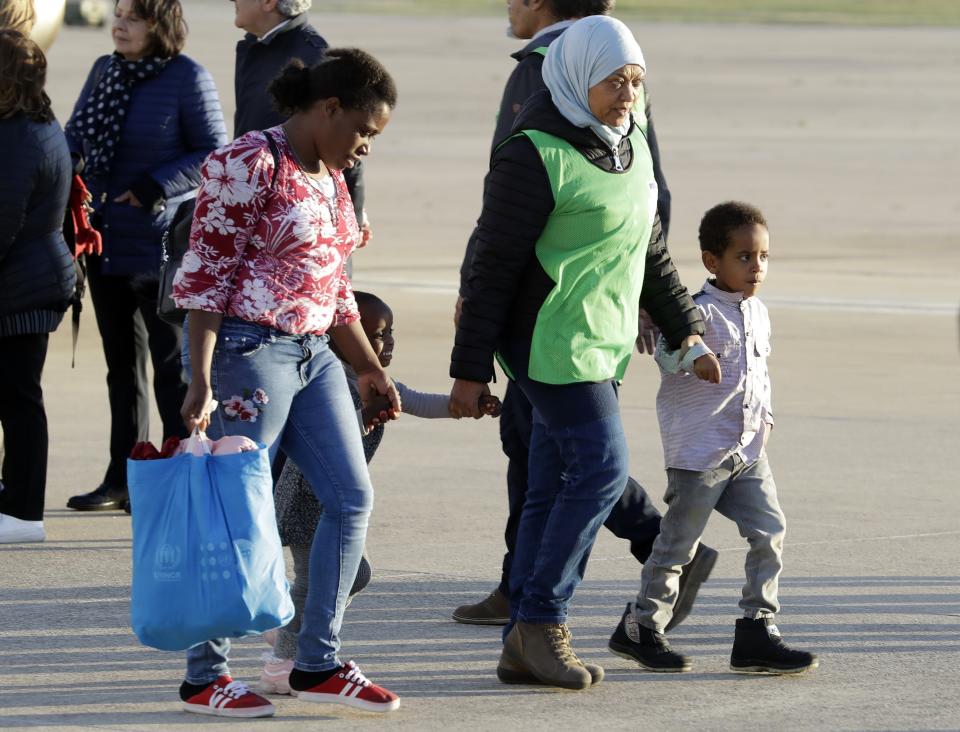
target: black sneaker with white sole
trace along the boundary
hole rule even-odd
[[[628,603],[622,618],[608,643],[609,650],[616,655],[634,661],[649,671],[669,673],[685,672],[691,670],[691,662],[689,658],[672,650],[664,635],[639,624],[633,611],[633,603]]]
[[[730,663],[731,670],[742,673],[790,674],[800,673],[817,668],[819,663],[817,655],[789,648],[783,640],[772,616],[766,616],[756,619],[741,618],[736,621],[735,638]]]

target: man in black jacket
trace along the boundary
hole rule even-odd
[[[236,51],[235,84],[236,107],[233,136],[238,137],[252,130],[262,130],[281,124],[285,119],[274,107],[267,89],[270,83],[293,58],[300,58],[308,67],[319,62],[328,46],[326,40],[309,24],[307,14],[313,0],[233,0],[236,7],[235,25],[248,33],[238,42]],[[350,192],[357,218],[363,230],[363,244],[369,239],[369,226],[365,223],[363,169],[359,163],[352,168],[343,171]]]
[[[545,89],[541,71],[546,50],[577,18],[610,13],[615,0],[509,0],[508,7],[511,33],[516,37],[530,40],[524,48],[511,56],[518,61],[505,86],[493,138],[492,151],[510,137],[519,113],[529,98]],[[505,534],[507,551],[503,558],[501,583],[485,600],[456,608],[453,619],[464,624],[505,625],[509,617],[508,585],[518,527],[527,491],[527,465],[532,424],[532,407],[524,395],[512,382],[508,381],[500,422],[502,448],[508,459],[507,481],[509,512]],[[604,525],[619,537],[629,540],[631,553],[642,563],[648,557],[659,528],[661,516],[640,484],[630,478],[622,495]],[[666,277],[677,274],[665,244],[670,214],[670,194],[662,172],[648,96],[644,87],[644,117],[637,120],[644,131],[653,160],[654,173],[659,189],[657,206],[662,235],[656,252],[653,246],[648,254],[648,267]],[[691,609],[700,586],[708,577],[717,557],[717,551],[701,545],[695,558],[684,570],[671,628],[682,622]],[[478,234],[476,229],[469,239],[460,274],[460,289],[455,317],[458,321],[463,299],[468,296],[468,282]],[[696,332],[695,323],[677,322],[675,331],[666,335],[673,339]],[[660,318],[684,318],[684,313],[662,312]],[[644,306],[656,299],[654,294],[644,291]],[[526,295],[537,289],[536,283],[525,282]]]

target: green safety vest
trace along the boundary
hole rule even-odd
[[[564,139],[536,130],[522,131],[536,147],[547,171],[556,204],[534,249],[537,259],[555,285],[540,308],[532,336],[528,377],[549,385],[622,379],[629,362],[637,335],[639,302],[643,281],[646,255],[656,210],[658,191],[653,172],[652,159],[644,135],[636,128],[630,138],[634,156],[628,171],[614,175],[595,166]]]

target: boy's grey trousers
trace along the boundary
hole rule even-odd
[[[746,465],[738,455],[729,456],[717,469],[699,472],[671,468],[667,470],[668,485],[665,497],[668,506],[650,556],[643,566],[640,589],[634,611],[637,621],[646,627],[661,633],[669,621],[677,598],[681,568],[692,560],[711,513],[714,509],[736,523],[741,535],[750,543],[745,562],[746,580],[740,605],[747,617],[754,618],[778,612],[778,580],[782,567],[781,556],[786,527],[785,518],[778,502],[774,480],[765,453],[751,465]]]

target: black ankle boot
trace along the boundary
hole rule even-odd
[[[735,671],[749,673],[767,673],[780,674],[797,673],[818,668],[818,657],[810,652],[792,650],[784,642],[771,615],[756,619],[741,618],[736,621],[735,639],[731,656],[730,668]]]
[[[672,673],[690,671],[691,663],[689,658],[672,650],[664,635],[639,624],[633,612],[633,603],[628,603],[622,619],[608,642],[608,649],[616,655],[636,662],[642,667],[650,671]]]

